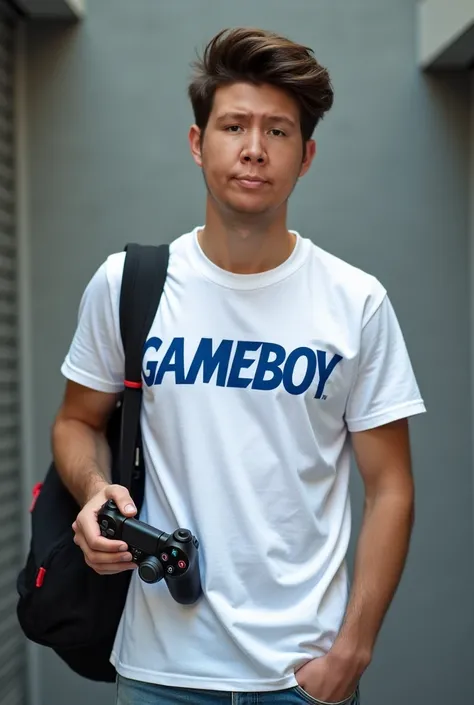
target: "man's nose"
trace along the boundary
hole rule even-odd
[[[260,164],[266,162],[266,154],[262,138],[260,133],[258,130],[254,130],[248,133],[248,139],[247,143],[242,151],[242,161],[247,162]]]

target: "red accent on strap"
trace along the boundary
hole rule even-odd
[[[43,585],[44,579],[46,573],[46,569],[42,567],[40,567],[37,574],[36,581],[36,587],[39,588]]]
[[[125,387],[139,389],[142,387],[142,382],[134,382],[125,380],[124,383]]]
[[[32,502],[29,509],[30,513],[32,512],[35,506],[38,497],[41,491],[43,484],[44,483],[40,482],[35,484],[32,491],[32,495],[33,497]]]

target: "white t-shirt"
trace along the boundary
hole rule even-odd
[[[152,585],[143,583],[135,571],[111,658],[118,672],[128,678],[164,685],[234,691],[276,690],[295,686],[294,668],[329,651],[339,629],[347,606],[348,580],[345,560],[351,525],[349,493],[350,451],[348,431],[360,431],[425,411],[400,329],[384,288],[375,278],[325,252],[298,234],[295,249],[283,265],[260,274],[238,275],[224,271],[207,259],[198,244],[198,228],[172,242],[168,274],[162,300],[149,334],[143,365],[144,388],[142,426],[146,472],[145,502],[139,518],[168,533],[185,526],[199,538],[203,596],[196,605],[183,607],[172,600],[164,581]],[[112,254],[93,277],[83,296],[77,330],[62,369],[65,377],[101,392],[118,392],[123,389],[124,357],[119,328],[119,295],[125,253]]]

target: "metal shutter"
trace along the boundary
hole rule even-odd
[[[16,258],[14,157],[14,47],[17,16],[12,6],[5,0],[0,0],[0,705],[22,705],[26,702],[25,665],[25,643],[16,620],[16,579],[22,554],[20,491],[19,426],[18,324]]]

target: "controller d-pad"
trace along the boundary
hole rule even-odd
[[[108,528],[106,532],[109,537],[113,537],[115,534],[115,530],[111,528]]]
[[[107,537],[107,533],[105,529],[103,528],[101,528],[101,534],[103,537]]]
[[[108,528],[108,521],[109,520],[106,519],[102,520],[101,525],[103,527],[106,529]]]

